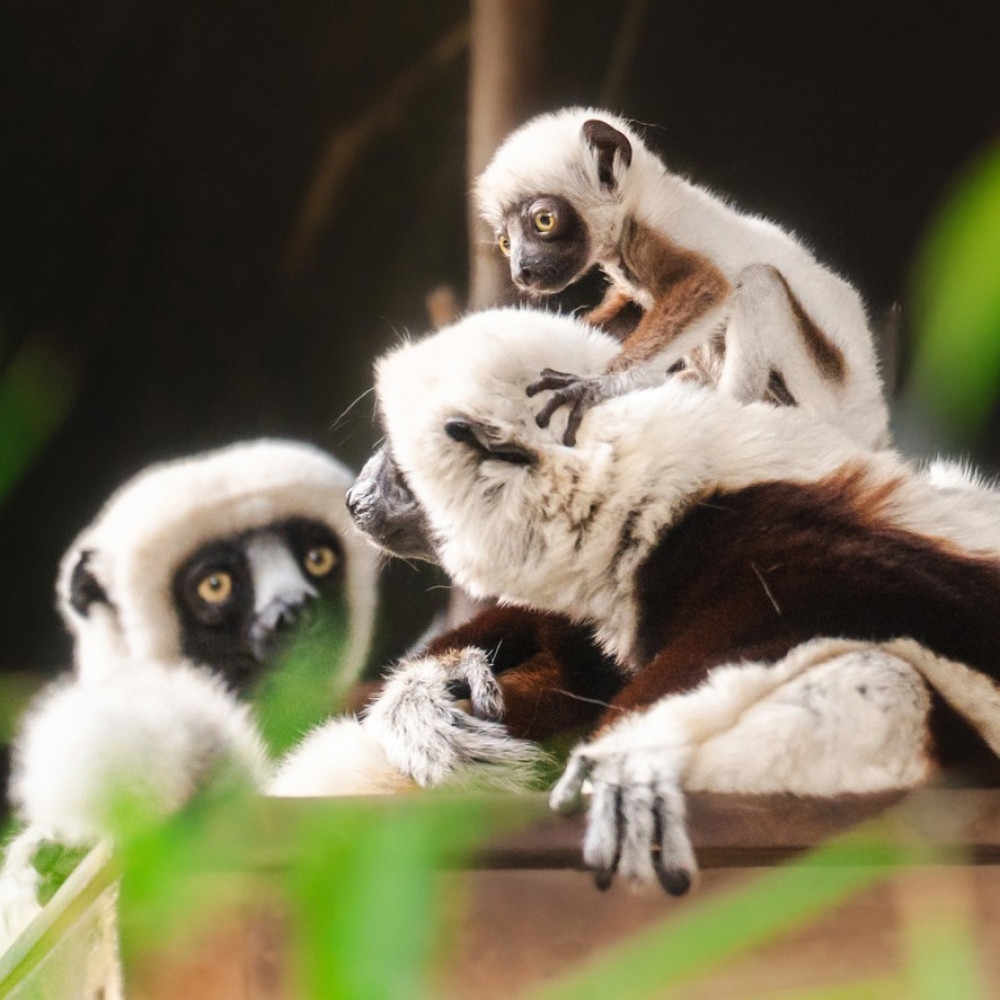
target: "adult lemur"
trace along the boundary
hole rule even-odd
[[[603,370],[617,349],[611,339],[573,319],[530,311],[485,312],[382,358],[377,367],[377,392],[390,461],[424,516],[434,551],[453,578],[471,592],[575,623],[584,637],[588,626],[618,669],[619,685],[601,719],[602,735],[577,749],[552,799],[559,808],[575,805],[585,778],[593,785],[585,856],[606,881],[616,869],[637,882],[658,878],[672,892],[688,885],[694,864],[684,831],[682,788],[826,794],[912,786],[947,766],[978,767],[995,778],[1000,737],[1000,517],[1000,497],[970,481],[920,473],[890,452],[871,452],[799,409],[738,403],[723,393],[677,381],[603,402],[570,449],[562,444],[563,427],[538,428],[523,392],[539,369],[569,357],[584,376]],[[460,722],[447,683],[470,670],[486,717],[501,706],[518,718],[574,647],[530,652],[509,688],[501,669],[495,691],[481,677],[492,639],[478,643],[471,627],[396,674],[366,720],[399,767],[432,784],[454,763],[523,752],[516,740],[506,750],[495,723],[474,720],[497,743],[463,749],[467,724]],[[379,491],[356,484],[368,500]]]
[[[860,297],[850,285],[821,264],[796,239],[768,221],[742,213],[709,192],[669,172],[625,121],[604,111],[572,108],[532,119],[506,139],[478,181],[475,192],[481,214],[494,229],[500,250],[509,257],[513,282],[531,294],[557,293],[598,263],[612,281],[604,302],[587,316],[590,322],[615,327],[632,303],[645,313],[603,372],[585,379],[552,370],[530,385],[529,393],[557,390],[537,416],[543,426],[564,403],[572,408],[564,439],[572,445],[585,409],[599,400],[660,381],[669,368],[686,357],[689,367],[741,402],[765,399],[804,406],[866,445],[881,446],[887,442],[887,415],[868,320]]]
[[[64,848],[84,848],[114,832],[113,808],[122,797],[141,813],[156,818],[178,809],[197,789],[222,769],[263,790],[273,773],[247,704],[238,699],[273,665],[293,630],[325,608],[344,623],[348,640],[331,666],[342,684],[358,676],[367,654],[375,608],[375,562],[371,549],[358,538],[342,505],[352,474],[328,454],[296,442],[263,439],[152,466],[122,485],[72,544],[61,563],[57,587],[58,607],[74,638],[74,672],[48,688],[29,711],[16,744],[10,795],[26,828],[8,847],[0,880],[0,950],[37,914],[46,884],[36,860]],[[65,996],[118,995],[115,956],[97,953],[95,962],[82,955],[82,966],[55,965],[49,974],[70,979]],[[319,703],[333,692],[316,691]]]

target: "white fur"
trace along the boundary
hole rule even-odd
[[[101,673],[105,664],[129,655],[138,662],[181,659],[179,622],[171,592],[171,577],[187,556],[207,542],[296,516],[311,518],[331,526],[344,546],[347,557],[346,591],[349,610],[350,642],[340,667],[345,678],[355,678],[364,665],[374,623],[376,559],[370,548],[356,533],[343,502],[353,474],[321,450],[301,443],[266,439],[226,447],[189,458],[153,465],[127,482],[107,501],[95,521],[78,536],[62,561],[57,589],[60,610],[76,641],[76,668],[84,674]],[[93,605],[85,618],[70,605],[69,588],[73,569],[83,551],[94,551],[89,564],[114,606]]]
[[[443,564],[456,581],[472,593],[562,613],[597,625],[601,642],[627,666],[631,664],[635,625],[634,573],[665,530],[691,505],[717,489],[732,490],[770,480],[817,482],[847,467],[860,469],[870,484],[894,483],[885,511],[899,527],[946,540],[965,551],[995,555],[1000,551],[1000,494],[984,489],[939,489],[934,480],[891,452],[871,452],[800,409],[758,403],[742,405],[722,394],[678,380],[603,402],[586,414],[574,448],[562,446],[563,416],[541,430],[524,390],[542,367],[554,367],[558,358],[585,374],[599,370],[615,343],[572,318],[530,310],[494,310],[473,315],[419,342],[408,344],[380,359],[375,372],[379,403],[394,457],[429,516]],[[539,461],[529,466],[481,460],[467,444],[450,440],[445,421],[458,414],[489,427],[497,441],[513,441],[534,451]],[[630,517],[638,544],[619,558],[620,531]]]
[[[591,264],[600,264],[621,289],[648,310],[653,301],[649,289],[634,285],[619,266],[623,222],[631,216],[680,246],[706,257],[732,285],[754,285],[737,292],[743,303],[730,318],[716,310],[684,331],[657,361],[660,371],[698,345],[721,323],[729,322],[727,356],[719,388],[744,400],[762,397],[771,366],[781,371],[796,401],[867,446],[882,446],[888,441],[888,417],[866,310],[854,287],[823,265],[794,237],[766,219],[741,212],[722,199],[668,171],[628,122],[606,111],[589,108],[571,108],[533,118],[505,140],[475,185],[480,214],[496,229],[510,210],[543,195],[560,196],[573,204],[585,222],[591,238]],[[819,377],[788,312],[767,282],[760,283],[760,264],[778,269],[810,318],[845,358],[846,374],[840,387]],[[626,135],[632,147],[631,166],[614,157],[615,185],[611,191],[599,183],[596,152],[582,137],[583,122],[596,117]]]
[[[554,808],[566,811],[577,807],[585,790],[592,795],[583,857],[592,868],[608,868],[621,842],[620,873],[636,885],[653,882],[653,815],[660,813],[665,868],[694,876],[696,862],[685,830],[682,790],[819,795],[871,792],[917,786],[933,775],[934,769],[927,756],[930,696],[920,670],[931,654],[909,641],[878,644],[820,639],[799,646],[777,664],[736,664],[716,668],[702,686],[687,694],[666,697],[646,711],[629,714],[594,741],[574,750],[565,772],[550,796]]]
[[[414,787],[413,782],[391,763],[380,742],[354,716],[331,719],[310,732],[279,765],[275,776],[268,789],[268,794],[280,797],[325,797],[368,794],[388,794]]]
[[[545,756],[535,744],[511,738],[497,720],[502,716],[502,698],[487,657],[481,650],[469,648],[449,657],[424,657],[404,662],[391,674],[380,697],[369,707],[363,725],[383,747],[388,758],[398,770],[426,788],[446,783],[514,791],[530,787]],[[469,714],[453,697],[448,686],[455,681],[464,681],[471,689],[474,714]]]
[[[10,794],[23,821],[50,830],[58,841],[83,845],[115,832],[115,809],[125,806],[133,819],[157,820],[180,808],[206,779],[225,772],[255,787],[263,787],[270,773],[265,751],[246,706],[237,702],[217,676],[189,665],[144,663],[139,671],[128,661],[117,663],[114,673],[98,681],[82,678],[52,686],[26,716],[15,750]]]

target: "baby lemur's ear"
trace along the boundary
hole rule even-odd
[[[494,426],[459,415],[447,419],[444,426],[445,431],[449,437],[456,441],[471,445],[479,454],[482,459],[495,459],[518,465],[533,465],[537,460],[536,454],[513,439],[503,439],[501,432]]]
[[[598,153],[598,175],[601,185],[612,191],[616,185],[613,166],[616,154],[620,157],[623,169],[628,168],[632,158],[632,148],[629,139],[621,132],[605,122],[595,119],[590,119],[583,124],[582,131],[584,138]]]

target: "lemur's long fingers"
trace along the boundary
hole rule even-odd
[[[593,769],[595,761],[581,754],[574,754],[570,758],[563,774],[552,790],[549,801],[551,808],[562,813],[570,813],[578,811],[583,807],[582,787]]]
[[[683,820],[668,804],[663,796],[656,796],[653,807],[653,825],[652,862],[659,883],[667,893],[676,897],[687,892],[692,883],[692,876],[696,864],[690,842],[686,833]]]
[[[624,810],[624,794],[621,786],[600,781],[595,784],[583,847],[583,859],[585,864],[594,870],[595,885],[602,890],[609,888],[618,869],[622,858],[623,843],[627,834],[627,826]]]
[[[554,394],[552,397],[538,413],[535,418],[537,426],[541,428],[546,428],[555,412],[561,407],[570,403],[574,400],[570,390],[564,390]]]
[[[481,649],[470,648],[463,651],[454,673],[467,684],[473,713],[476,717],[492,721],[501,721],[504,714],[503,695],[490,665],[489,659]]]
[[[573,447],[576,443],[576,436],[580,426],[589,406],[585,401],[584,397],[580,395],[573,404],[569,416],[563,438],[563,444],[568,447]]]
[[[529,397],[551,389],[561,389],[579,380],[580,377],[571,373],[562,372],[546,368],[541,371],[539,379],[527,386],[525,392]]]

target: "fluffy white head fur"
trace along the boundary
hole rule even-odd
[[[353,479],[352,473],[329,455],[306,444],[276,440],[259,440],[152,466],[130,480],[111,496],[93,523],[78,536],[61,562],[57,591],[60,610],[77,643],[76,663],[82,675],[102,674],[106,665],[128,655],[139,661],[181,659],[180,628],[171,593],[171,577],[187,556],[208,541],[292,517],[306,517],[328,524],[341,540],[347,556],[346,592],[349,608],[350,639],[342,669],[351,678],[361,671],[370,641],[376,598],[376,562],[370,547],[358,536],[345,509],[344,496]],[[69,601],[72,571],[83,552],[92,551],[88,564],[114,606],[94,605],[86,618],[75,611]]]
[[[601,370],[617,346],[609,338],[568,317],[531,310],[496,310],[476,314],[419,342],[400,347],[377,362],[376,377],[378,400],[392,453],[428,515],[444,567],[470,592],[560,612],[598,624],[601,642],[627,662],[636,620],[632,587],[636,569],[668,526],[694,501],[716,489],[736,489],[767,480],[815,481],[850,463],[864,469],[874,482],[898,482],[890,508],[899,525],[949,539],[968,548],[996,550],[1000,543],[1000,499],[982,490],[941,491],[890,452],[872,453],[798,409],[758,404],[742,405],[717,392],[672,379],[660,386],[609,400],[587,411],[574,448],[564,447],[565,407],[544,430],[533,420],[543,398],[527,399],[524,388],[547,366],[589,375]],[[469,422],[483,442],[520,447],[533,456],[531,464],[512,464],[450,436],[445,424],[457,416]],[[632,544],[621,545],[626,526]]]
[[[138,671],[129,662],[118,662],[110,676],[95,680],[81,678],[53,686],[28,714],[16,748],[10,794],[23,820],[48,830],[57,838],[69,843],[88,843],[114,832],[115,809],[124,806],[138,818],[159,819],[178,809],[211,775],[222,772],[261,789],[269,776],[268,758],[247,706],[237,702],[217,676],[184,663],[165,665],[147,662]]]
[[[505,214],[523,202],[544,194],[562,197],[571,203],[587,220],[591,242],[592,263],[604,258],[618,243],[624,218],[637,207],[640,195],[637,178],[662,177],[666,171],[660,160],[646,148],[638,134],[620,117],[600,109],[573,107],[536,117],[512,133],[502,144],[477,182],[475,191],[479,212],[491,227],[499,227]],[[616,155],[612,169],[616,183],[612,190],[602,185],[598,176],[598,153],[582,136],[583,124],[590,119],[599,119],[626,135],[632,147],[632,160],[629,168]]]

